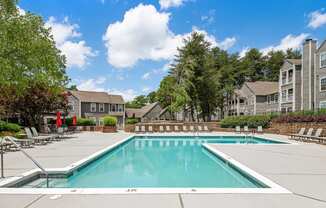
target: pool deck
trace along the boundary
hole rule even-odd
[[[1,208],[18,208],[22,207],[26,208],[57,207],[132,207],[182,207],[226,207],[230,208],[237,207],[245,208],[294,207],[299,208],[307,207],[311,208],[318,207],[326,208],[326,145],[300,143],[297,145],[278,145],[269,144],[265,145],[235,144],[230,145],[224,144],[210,144],[209,146],[228,155],[229,156],[292,192],[291,194],[169,194],[116,194],[68,195],[47,195],[43,194],[39,195],[19,194],[0,194],[0,204]],[[88,132],[74,135],[71,139],[25,150],[29,153],[41,164],[47,168],[61,168],[84,158],[104,148],[117,142],[121,141],[131,135],[127,133],[106,134],[93,132]],[[5,172],[6,176],[17,176],[36,167],[20,152],[12,152],[5,154]],[[277,135],[264,135],[268,138],[276,138],[287,142],[286,137]],[[231,133],[212,133],[215,135],[235,135]]]

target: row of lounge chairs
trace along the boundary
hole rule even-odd
[[[253,130],[250,131],[248,126],[244,126],[244,127],[242,130],[240,126],[236,126],[235,128],[235,132],[238,133],[247,133],[252,132],[259,133],[263,133],[263,128],[262,126],[258,126],[257,129]]]
[[[207,125],[202,125],[204,126],[198,125],[189,125],[191,126],[185,125],[165,125],[167,126],[160,125],[157,132],[209,132],[209,129]],[[141,133],[150,132],[150,133],[154,132],[154,129],[152,125],[147,126],[147,130],[145,125],[136,125],[135,128],[135,132],[137,133]]]
[[[34,146],[35,145],[45,145],[54,141],[59,141],[63,139],[69,137],[65,137],[65,135],[70,134],[63,128],[58,128],[56,133],[51,132],[50,128],[47,127],[47,134],[39,134],[35,127],[30,127],[32,128],[25,127],[24,129],[26,134],[26,138],[24,139],[18,139],[14,137],[10,137],[10,139],[16,143],[22,148],[30,148]],[[11,141],[7,140],[4,138],[0,138],[0,142],[3,151],[16,151],[20,149],[12,143]]]
[[[326,137],[321,137],[323,130],[322,128],[318,128],[315,132],[313,128],[309,128],[306,132],[306,128],[301,128],[297,134],[291,134],[289,135],[290,139],[311,142],[316,142],[325,144],[326,142]]]

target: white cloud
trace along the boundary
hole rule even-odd
[[[142,91],[143,93],[147,93],[150,92],[151,88],[146,86],[144,87],[143,87]]]
[[[243,58],[250,49],[249,47],[244,47],[246,48],[243,48],[239,54],[239,57],[242,58]]]
[[[310,21],[309,19],[308,27],[315,29],[320,27],[326,24],[326,12],[324,13],[321,12],[324,10],[318,11],[318,10],[313,12],[309,14]]]
[[[78,90],[91,91],[105,91],[104,87],[102,85],[105,83],[106,79],[107,78],[101,77],[97,77],[99,78],[95,78],[84,80],[79,81],[79,84],[77,84],[77,88]]]
[[[76,67],[81,68],[88,64],[89,58],[96,56],[96,52],[93,51],[91,47],[87,46],[85,40],[77,41],[76,42],[75,38],[80,38],[82,34],[78,32],[79,25],[75,24],[71,24],[66,16],[62,22],[58,22],[54,17],[50,17],[48,21],[44,25],[49,28],[51,27],[51,31],[54,39],[56,43],[57,48],[61,50],[66,57],[67,63],[67,67],[71,67],[75,66]]]
[[[135,90],[131,89],[121,90],[114,89],[110,89],[109,88],[108,93],[117,95],[121,95],[124,99],[126,101],[130,101],[134,99],[138,94]]]
[[[103,37],[103,39],[107,48],[107,61],[116,68],[125,68],[134,66],[139,60],[171,60],[177,52],[177,47],[182,46],[184,38],[189,36],[192,33],[180,34],[175,34],[170,30],[168,26],[170,14],[163,12],[158,12],[154,6],[139,4],[137,7],[133,8],[126,12],[122,21],[119,21],[109,25],[106,32]],[[205,31],[194,27],[193,30],[204,34],[207,41],[211,42],[213,46],[219,45],[218,44],[214,36],[210,35]],[[230,46],[233,40],[235,43],[235,38],[231,38],[225,42],[223,40],[220,44],[226,49]]]
[[[146,72],[148,73],[143,74],[142,78],[143,80],[147,80],[151,78],[150,77],[151,73],[150,72]]]
[[[201,20],[208,23],[209,24],[213,23],[215,20],[215,14],[216,10],[214,9],[210,9],[212,10],[209,10],[207,15],[205,15],[201,16]]]
[[[275,51],[279,50],[284,51],[285,51],[288,49],[297,49],[301,48],[302,43],[309,35],[310,34],[303,33],[297,36],[290,34],[283,38],[280,43],[279,45],[271,46],[261,49],[261,52],[265,55],[269,52],[274,50]]]
[[[26,13],[26,11],[17,5],[17,8],[20,15],[25,15]]]
[[[225,50],[226,50],[232,47],[236,42],[236,38],[234,37],[230,38],[227,38],[221,42],[217,43],[217,46],[222,49]]]
[[[161,9],[167,9],[171,7],[178,7],[182,5],[185,1],[186,0],[159,0],[159,3],[161,7]]]

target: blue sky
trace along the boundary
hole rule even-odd
[[[324,0],[283,0],[263,1],[253,0],[249,1],[243,0],[232,1],[226,0],[153,0],[149,1],[127,0],[59,0],[53,1],[21,0],[18,5],[22,10],[31,12],[41,15],[46,22],[46,26],[54,28],[52,32],[58,48],[67,56],[68,67],[67,72],[73,83],[83,90],[89,90],[106,91],[117,94],[123,94],[126,100],[131,100],[135,95],[145,94],[157,88],[161,79],[167,72],[167,67],[176,52],[176,47],[182,45],[182,39],[195,30],[205,34],[212,45],[218,46],[230,52],[238,52],[243,55],[247,48],[255,47],[265,53],[271,50],[285,50],[289,48],[300,48],[302,41],[308,37],[315,38],[320,42],[326,39],[326,5]]]

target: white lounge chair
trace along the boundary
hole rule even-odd
[[[174,129],[177,133],[179,130],[179,126],[175,125],[174,128]]]
[[[209,132],[209,129],[207,125],[204,125],[204,131]]]
[[[187,132],[188,130],[186,125],[183,125],[182,128],[184,132]]]
[[[171,131],[170,126],[167,125],[166,127],[166,131],[169,132]]]
[[[301,128],[297,134],[292,134],[288,135],[290,136],[290,139],[297,139],[295,138],[300,137],[304,135],[306,129],[305,128]]]
[[[257,133],[261,133],[262,135],[263,131],[263,127],[262,126],[258,126],[257,129]]]
[[[315,134],[309,137],[308,135],[307,138],[308,139],[313,141],[317,141],[316,140],[320,142],[321,141],[325,138],[323,138],[322,139],[321,134],[323,130],[322,128],[318,128],[315,133]]]
[[[241,127],[240,126],[236,126],[235,129],[236,134],[237,133],[241,133]]]
[[[244,126],[244,132],[247,132],[248,134],[249,130],[248,126]]]
[[[189,128],[190,131],[194,132],[195,130],[193,125],[192,124]]]
[[[198,131],[203,131],[202,126],[198,125],[197,128]]]
[[[164,127],[163,126],[159,126],[159,130],[160,132],[164,132]]]
[[[145,126],[141,126],[141,132],[146,132],[146,130]]]
[[[153,127],[152,126],[148,126],[148,132],[153,132]]]
[[[301,141],[304,141],[311,137],[314,129],[313,128],[309,128],[306,134],[301,136],[296,137]]]
[[[138,125],[136,125],[135,128],[135,132],[138,133],[140,132],[140,129]]]
[[[42,136],[33,136],[32,132],[31,131],[28,127],[25,127],[24,129],[26,133],[28,139],[33,140],[35,144],[46,144],[48,142],[49,138],[50,137]]]

